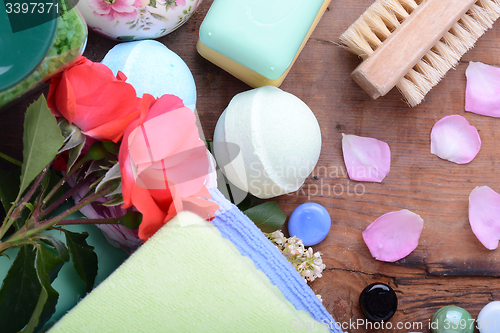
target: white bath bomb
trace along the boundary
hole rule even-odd
[[[229,181],[242,190],[249,192],[257,197],[265,199],[296,191],[313,170],[319,158],[321,147],[321,137],[320,128],[315,116],[308,106],[298,98],[273,86],[265,86],[235,95],[226,109],[220,117],[217,123],[214,135],[214,154],[219,166]]]
[[[186,63],[175,53],[158,41],[148,40],[130,42],[118,44],[111,49],[106,55],[102,61],[102,63],[110,68],[115,75],[120,71],[124,73],[127,77],[126,82],[130,83],[135,89],[138,97],[142,97],[144,93],[152,94],[156,99],[165,94],[171,94],[177,96],[183,100],[184,105],[188,107],[194,111],[196,100],[196,88],[194,79]]]

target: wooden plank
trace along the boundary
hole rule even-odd
[[[338,46],[338,37],[372,2],[368,0],[332,1],[332,2],[280,88],[297,96],[310,106],[318,119],[323,137],[322,153],[317,167],[299,192],[274,199],[288,215],[301,203],[312,201],[324,205],[334,221],[328,238],[313,248],[322,252],[327,268],[323,277],[312,283],[312,288],[323,297],[325,306],[340,323],[362,319],[357,300],[364,286],[374,282],[387,282],[397,291],[400,307],[391,322],[422,323],[424,329],[380,330],[376,332],[429,332],[428,323],[434,312],[442,306],[452,304],[464,307],[475,317],[487,302],[499,299],[500,281],[499,250],[488,251],[476,239],[468,223],[468,197],[474,186],[487,185],[500,193],[500,168],[498,120],[464,112],[465,72],[468,61],[479,61],[500,66],[500,24],[487,32],[454,70],[426,96],[425,102],[413,109],[408,108],[398,91],[394,91],[374,101],[349,77],[361,60]],[[212,1],[205,0],[199,9],[183,27],[158,40],[182,57],[193,73],[198,89],[197,106],[206,137],[211,139],[218,118],[235,94],[248,90],[248,86],[207,61],[195,52],[198,29]],[[380,215],[404,208],[420,214],[425,221],[419,247],[405,259],[393,264],[374,261],[362,239],[361,232]],[[372,137],[388,142],[392,152],[391,172],[381,184],[355,182],[348,179],[342,157],[341,133]],[[430,154],[430,132],[436,121],[450,114],[461,114],[479,130],[483,146],[475,160],[466,165],[457,165]],[[36,98],[36,93],[0,115],[0,150],[20,158],[22,119],[28,103]],[[91,32],[85,56],[99,62],[115,43]],[[348,328],[348,332],[371,332],[363,329],[352,330]]]

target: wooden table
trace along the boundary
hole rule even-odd
[[[436,310],[445,305],[458,305],[469,311],[474,319],[485,304],[500,299],[500,263],[500,250],[489,251],[475,238],[468,221],[468,196],[476,186],[487,185],[500,192],[499,120],[464,112],[465,71],[469,61],[479,61],[490,64],[500,64],[500,24],[487,32],[465,56],[455,70],[451,70],[443,81],[428,94],[424,103],[413,109],[408,108],[396,90],[377,100],[371,100],[348,76],[359,62],[358,58],[339,47],[337,38],[373,1],[367,0],[333,1],[280,88],[301,98],[313,111],[320,124],[323,141],[322,152],[316,169],[297,193],[275,198],[288,216],[300,203],[311,201],[324,205],[332,216],[332,228],[327,238],[313,249],[322,252],[327,267],[322,278],[311,284],[315,292],[322,295],[324,304],[336,320],[343,324],[363,318],[357,300],[362,289],[372,282],[386,282],[398,293],[399,309],[390,322],[416,326],[409,329],[373,330],[379,332],[429,332],[429,321]],[[205,0],[198,10],[184,26],[159,40],[183,58],[194,75],[198,91],[197,107],[206,137],[211,138],[219,116],[235,94],[248,90],[248,86],[202,58],[195,50],[199,27],[212,1]],[[362,239],[361,232],[378,217],[388,212],[407,208],[424,218],[424,227],[418,248],[406,258],[395,263],[383,263],[373,259]],[[382,183],[358,183],[347,178],[342,155],[341,133],[372,137],[387,142],[392,150],[391,171]],[[459,166],[430,154],[430,130],[437,120],[452,114],[464,115],[479,131],[482,142],[481,151],[471,163]],[[37,97],[38,92],[1,114],[0,150],[21,159],[21,139],[23,114],[27,105]],[[94,61],[100,61],[115,42],[90,32],[85,56]],[[364,328],[352,329],[344,326],[348,332],[372,331]]]

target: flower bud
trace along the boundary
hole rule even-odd
[[[108,152],[116,155],[119,153],[120,145],[116,143],[109,141],[104,141],[102,143],[104,147]]]
[[[107,152],[102,142],[98,141],[99,142],[94,143],[89,149],[85,157],[88,160],[99,160],[104,158]]]

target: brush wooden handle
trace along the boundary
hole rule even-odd
[[[415,9],[381,46],[352,72],[352,78],[374,99],[386,95],[444,35],[468,10],[478,0],[426,0]]]

